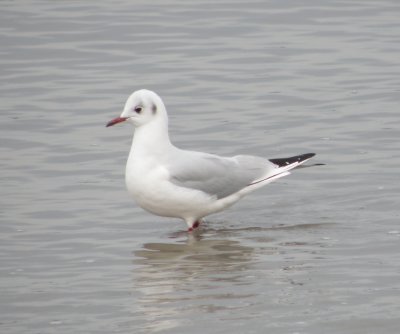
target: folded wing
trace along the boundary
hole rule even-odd
[[[242,155],[236,156],[231,158],[221,157],[214,155],[197,152],[180,151],[183,153],[174,157],[174,162],[168,165],[168,169],[170,173],[170,181],[179,186],[202,191],[219,199],[226,197],[239,191],[253,183],[273,175],[277,172],[278,166],[265,159],[259,157]]]

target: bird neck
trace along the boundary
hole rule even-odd
[[[131,150],[131,154],[139,155],[144,154],[148,155],[149,154],[153,155],[165,153],[167,148],[172,146],[169,138],[168,129],[168,122],[161,120],[155,120],[139,127],[135,129]]]

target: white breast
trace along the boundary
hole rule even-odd
[[[214,211],[215,201],[212,197],[198,190],[180,187],[170,182],[168,170],[161,165],[150,161],[143,160],[139,162],[132,160],[128,162],[126,172],[126,184],[128,191],[139,206],[148,211],[157,215],[171,217],[183,218],[201,216]]]

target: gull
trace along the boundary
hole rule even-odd
[[[287,158],[267,159],[261,157],[248,155],[239,155],[231,157],[224,157],[207,153],[179,149],[171,143],[168,130],[168,116],[166,108],[161,98],[153,91],[142,89],[131,94],[127,100],[121,115],[107,123],[107,127],[124,122],[131,123],[135,128],[132,144],[126,166],[125,177],[126,186],[128,191],[138,205],[145,210],[159,216],[181,218],[187,223],[189,233],[199,227],[203,217],[226,209],[251,192],[289,174],[291,170],[301,165],[316,154],[308,153]]]

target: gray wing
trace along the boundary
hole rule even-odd
[[[200,190],[219,199],[226,197],[244,188],[253,182],[264,177],[272,172],[277,166],[265,159],[258,157],[241,155],[230,158],[222,157],[204,153],[188,151],[180,151],[171,161],[168,166],[171,182],[179,186],[193,189]]]

